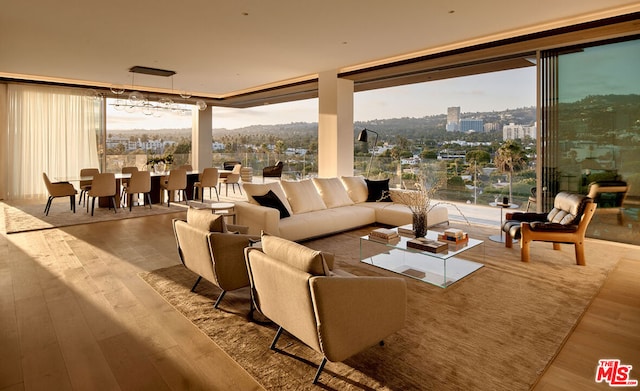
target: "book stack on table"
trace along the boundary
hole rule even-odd
[[[399,235],[396,231],[392,229],[382,228],[378,228],[372,231],[371,231],[369,235],[369,239],[372,240],[384,243],[396,243],[400,241]]]
[[[438,253],[443,252],[448,250],[448,243],[425,238],[415,238],[407,242],[407,248],[413,248],[418,250],[430,252],[434,253]]]
[[[459,244],[468,242],[468,237],[467,233],[459,229],[454,228],[450,228],[445,230],[442,234],[438,235],[438,240],[444,241],[455,244]]]

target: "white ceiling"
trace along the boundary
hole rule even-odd
[[[465,1],[461,0],[186,0],[180,2],[164,0],[56,0],[2,0],[0,10],[0,77],[57,81],[106,87],[120,83],[130,89],[133,75],[127,70],[134,65],[173,70],[178,74],[169,78],[136,74],[134,82],[137,89],[170,92],[188,91],[195,96],[222,98],[259,89],[312,78],[320,72],[335,70],[342,72],[386,61],[406,58],[597,19],[640,11],[640,2],[625,0],[540,0],[527,2],[508,0]]]

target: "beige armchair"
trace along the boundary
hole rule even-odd
[[[385,338],[403,327],[406,315],[406,283],[404,279],[395,277],[360,277],[332,268],[333,260],[331,256],[275,236],[262,235],[261,249],[251,248],[244,249],[250,280],[254,307],[279,326],[270,348],[274,350],[281,333],[285,330],[311,348],[324,356],[312,382],[316,383],[327,361],[339,362],[367,348],[379,343]]]
[[[70,197],[71,210],[75,213],[76,210],[75,205],[75,196],[77,193],[77,191],[71,183],[67,182],[58,182],[52,183],[49,179],[45,172],[43,175],[43,179],[47,188],[49,195],[44,211],[46,215],[48,215],[53,199],[59,197]]]
[[[247,270],[243,251],[245,247],[250,246],[251,242],[260,238],[240,233],[231,233],[229,229],[235,232],[247,232],[246,227],[226,225],[223,216],[213,214],[208,210],[201,210],[188,208],[186,220],[174,219],[173,226],[179,257],[185,267],[198,275],[197,279],[191,290],[195,291],[196,287],[203,278],[222,290],[213,307],[217,308],[227,291],[235,290],[249,285]]]

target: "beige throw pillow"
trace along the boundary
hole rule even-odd
[[[263,233],[261,240],[262,251],[267,255],[292,267],[315,276],[325,276],[332,275],[326,263],[323,255],[320,251],[311,249],[302,245],[279,237],[268,235]]]
[[[347,192],[340,179],[338,178],[313,178],[312,180],[327,208],[333,208],[342,206],[353,205],[354,203]]]
[[[368,195],[368,188],[366,183],[364,177],[360,176],[353,176],[349,177],[343,176],[340,178],[349,196],[354,203],[359,203],[366,202]]]
[[[224,216],[220,215],[214,214],[208,209],[197,209],[190,207],[187,211],[187,223],[192,226],[201,230],[212,232],[227,232]]]
[[[327,208],[312,181],[308,179],[300,181],[281,181],[282,186],[293,211],[294,214],[298,214],[318,210],[322,210]]]

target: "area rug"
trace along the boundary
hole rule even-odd
[[[531,388],[557,353],[611,270],[628,249],[595,240],[586,242],[587,267],[576,266],[572,246],[563,246],[563,251],[553,251],[548,243],[533,243],[530,263],[519,262],[519,248],[505,249],[504,245],[486,240],[496,229],[460,226],[485,242],[480,251],[468,252],[473,259],[486,266],[444,290],[405,276],[408,292],[408,315],[405,327],[385,340],[384,346],[374,346],[340,363],[328,363],[317,386],[310,384],[322,356],[285,333],[278,342],[279,352],[268,350],[277,326],[249,321],[249,293],[247,288],[228,293],[217,310],[212,306],[220,290],[210,283],[200,284],[195,293],[189,291],[197,276],[181,266],[165,268],[140,275],[146,282],[205,333],[268,390],[292,389],[299,390],[320,388],[342,390],[526,390]],[[335,252],[338,266],[356,275],[393,276],[398,275],[360,262],[359,236],[368,234],[371,227],[304,243],[308,247]]]
[[[115,214],[113,209],[96,207],[93,216],[81,205],[76,205],[76,213],[71,212],[68,198],[53,201],[48,217],[44,212],[45,201],[41,204],[19,205],[13,205],[6,203],[0,203],[4,208],[5,228],[7,234],[29,231],[47,229],[81,224],[85,224],[129,218],[141,217],[185,211],[186,205],[179,203],[171,204],[171,208],[164,205],[154,204],[152,208],[139,206],[134,207],[131,212],[127,208],[119,208]]]

